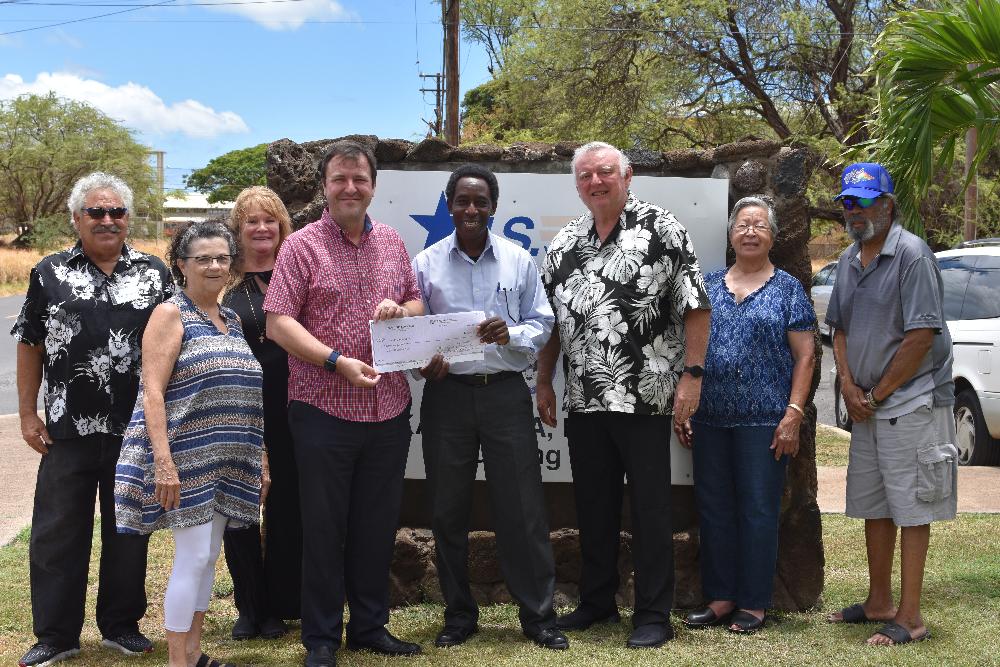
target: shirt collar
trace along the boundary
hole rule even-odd
[[[895,256],[903,229],[899,223],[891,223],[889,231],[879,252],[879,256]],[[859,258],[862,250],[862,243],[856,240],[853,245],[853,252],[851,256],[855,259]]]
[[[619,216],[618,222],[618,226],[625,230],[627,218],[627,214],[633,211],[638,206],[639,201],[635,195],[629,189],[623,209]],[[587,231],[591,230],[594,226],[594,217],[592,212],[588,209],[586,216]]]
[[[448,251],[449,256],[454,255],[460,257],[468,257],[464,251],[459,246],[457,240],[457,233],[454,231],[447,237]],[[492,240],[493,233],[488,232],[484,249],[481,258],[488,255],[495,259],[496,255]]]
[[[333,230],[343,235],[343,229],[335,222],[330,213],[328,208],[324,208],[321,218],[321,221],[331,226]],[[373,227],[373,222],[369,215],[366,213],[364,221],[363,235],[371,232]],[[344,236],[345,240],[348,237]]]
[[[127,244],[124,244],[114,272],[130,268],[134,262],[148,262],[150,257],[146,254],[136,250]],[[92,262],[88,256],[84,253],[82,246],[82,241],[78,240],[70,250],[66,260],[67,263]]]

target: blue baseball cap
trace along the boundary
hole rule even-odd
[[[894,190],[893,180],[884,167],[876,163],[856,163],[845,168],[841,178],[842,191],[833,200],[838,200],[844,197],[876,198],[884,194],[892,194]]]

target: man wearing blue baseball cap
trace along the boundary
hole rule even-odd
[[[943,284],[935,257],[922,239],[904,230],[899,222],[892,178],[881,164],[859,162],[844,169],[838,201],[842,202],[847,232],[855,242],[841,255],[825,321],[835,330],[833,346],[843,398],[853,422],[847,480],[846,516],[864,519],[869,573],[868,599],[828,616],[830,623],[885,623],[867,641],[874,645],[897,645],[930,638],[920,612],[920,597],[931,522],[955,517],[957,506],[957,450],[954,445],[952,360],[951,341],[943,314]],[[901,531],[901,588],[898,608],[893,601],[891,579],[897,528]]]

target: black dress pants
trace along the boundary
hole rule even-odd
[[[345,596],[350,609],[350,621],[346,630],[348,641],[366,643],[380,637],[388,620],[389,573],[399,516],[403,479],[410,440],[409,406],[397,417],[380,422],[353,422],[337,418],[305,403],[294,401],[289,404],[289,416],[298,467],[303,529],[302,610],[302,644],[309,650],[325,645],[335,649],[340,645],[343,628],[343,608]]]
[[[224,542],[226,562],[234,584],[234,601],[240,615],[259,625],[268,618],[301,619],[302,531],[298,477],[291,436],[286,428],[270,428],[266,417],[265,432],[272,482],[264,507],[263,542],[257,526],[241,530],[227,530],[224,535]],[[280,431],[284,438],[277,436],[271,431]]]
[[[501,571],[507,587],[520,609],[520,619],[523,629],[533,635],[556,624],[552,601],[555,579],[554,564],[543,495],[531,396],[522,376],[512,376],[493,384],[473,387],[448,377],[440,381],[426,381],[421,410],[421,427],[425,468],[430,494],[437,569],[445,602],[445,623],[449,626],[472,628],[478,621],[478,608],[470,588],[468,574],[468,538],[473,489],[481,446],[487,484],[489,489]]]
[[[114,499],[114,476],[122,440],[120,436],[95,434],[73,439],[58,439],[49,445],[49,453],[41,458],[37,476],[30,541],[30,577],[34,633],[39,641],[62,648],[78,648],[84,616],[94,518],[95,494],[99,494],[101,520],[101,550],[96,611],[96,622],[103,637],[115,637],[126,632],[136,632],[147,607],[145,588],[148,536],[118,534],[116,529]]]
[[[573,412],[567,417],[566,426],[582,552],[581,605],[597,614],[614,609],[619,580],[617,565],[619,549],[624,476],[629,479],[635,591],[634,626],[656,623],[668,623],[673,600],[674,570],[671,522],[670,417],[607,412],[589,413]]]

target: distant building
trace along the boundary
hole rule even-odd
[[[208,203],[206,195],[199,193],[188,193],[181,197],[173,196],[167,196],[163,207],[164,223],[164,233],[169,236],[173,228],[178,224],[190,221],[202,221],[213,218],[228,217],[233,207],[233,202]]]

